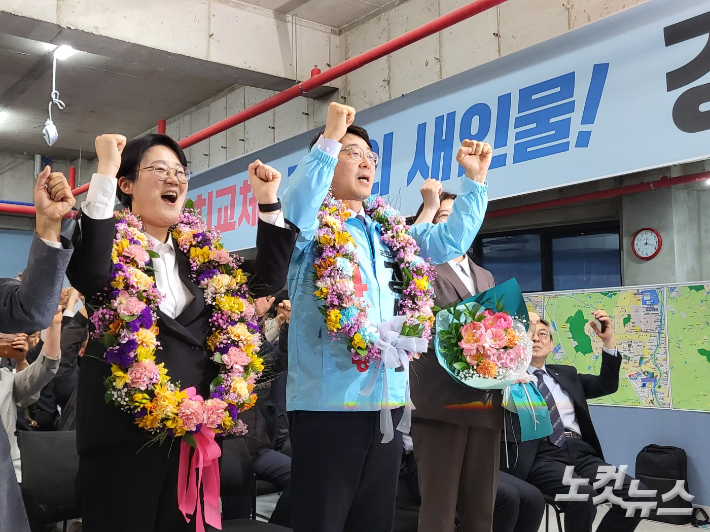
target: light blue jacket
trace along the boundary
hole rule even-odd
[[[316,290],[313,265],[317,251],[315,238],[318,227],[317,213],[329,189],[338,159],[315,147],[302,159],[290,179],[290,185],[284,194],[282,205],[285,218],[300,229],[288,276],[288,287],[292,308],[289,332],[287,410],[334,411],[377,411],[382,409],[384,400],[382,367],[372,363],[366,372],[360,372],[353,363],[345,341],[335,341],[328,335],[323,315],[317,310],[321,302],[314,294]],[[418,224],[410,230],[421,249],[420,256],[437,264],[446,262],[465,253],[480,229],[487,206],[487,186],[463,177],[459,194],[447,222],[438,224]],[[353,217],[346,222],[346,227],[355,240],[363,287],[370,322],[374,325],[394,318],[396,295],[389,287],[393,271],[384,264],[392,257],[390,249],[382,243],[380,225],[366,216],[366,225]],[[407,372],[387,369],[387,402],[390,409],[406,403]],[[373,391],[368,395],[360,394],[372,378],[376,378]]]

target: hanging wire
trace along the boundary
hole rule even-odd
[[[59,99],[59,93],[56,88],[56,79],[57,59],[55,54],[53,54],[53,79],[51,96],[51,100],[48,107],[49,113],[49,120],[52,121],[52,116],[51,112],[52,108],[52,104],[56,105],[60,111],[65,108],[65,103]]]

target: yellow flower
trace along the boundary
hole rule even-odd
[[[124,280],[124,279],[121,275],[114,280],[110,283],[113,288],[119,289],[123,289],[125,285]]]
[[[345,231],[341,231],[336,233],[335,241],[337,245],[346,245],[349,243],[353,242],[352,236],[347,232]]]
[[[123,254],[128,248],[130,244],[127,239],[122,239],[115,244],[115,250],[116,252],[119,256]]]
[[[334,241],[332,236],[328,234],[322,234],[319,239],[319,243],[321,246],[332,245]]]
[[[150,349],[155,349],[157,343],[156,338],[152,331],[145,329],[141,328],[135,334],[136,340],[143,346]]]
[[[120,369],[120,367],[115,364],[111,366],[111,371],[114,378],[114,387],[120,389],[128,382],[128,378],[127,374]]]
[[[232,273],[232,277],[236,286],[234,287],[237,287],[243,284],[247,281],[247,277],[240,268]]]
[[[221,294],[225,292],[230,286],[232,282],[232,278],[228,275],[224,274],[219,274],[210,279],[208,285],[215,294]]]
[[[146,405],[146,408],[156,414],[161,418],[165,418],[177,414],[179,400],[175,393],[164,386],[156,386],[154,390],[155,396],[150,405]]]
[[[194,247],[190,249],[190,259],[195,261],[200,264],[210,261],[210,250],[208,246],[204,246],[203,248]]]
[[[142,271],[136,268],[129,268],[130,275],[131,275],[137,287],[141,290],[148,290],[153,284],[153,279],[146,274]]]
[[[320,288],[315,292],[314,291],[315,296],[319,298],[324,299],[327,297],[328,291],[328,287],[324,286]]]
[[[238,323],[238,324],[228,327],[227,330],[229,334],[234,340],[244,342],[248,342],[251,338],[252,335],[247,328],[246,324],[242,323]]]
[[[183,436],[186,432],[181,419],[177,416],[172,416],[167,419],[164,422],[165,427],[173,430],[175,436],[179,437]]]
[[[238,395],[241,400],[245,400],[249,394],[248,386],[246,382],[243,378],[239,377],[235,377],[232,381],[230,389],[230,392]]]
[[[368,346],[367,345],[360,333],[356,333],[353,337],[352,342],[353,347],[357,349],[364,349]]]
[[[217,297],[216,302],[217,307],[222,310],[231,312],[236,313],[240,313],[244,311],[245,307],[243,299],[236,297],[226,295],[222,295]]]
[[[255,347],[256,346],[250,343],[249,344],[245,344],[243,347],[244,352],[248,355],[251,356],[254,350]]]
[[[328,310],[327,316],[326,323],[329,330],[336,331],[340,329],[341,327],[340,323],[341,315],[340,311],[336,309]]]
[[[149,413],[142,417],[137,420],[139,427],[145,429],[152,429],[157,428],[158,424],[159,424],[160,418],[158,415]]]
[[[156,358],[153,356],[154,348],[147,347],[139,345],[136,350],[137,357],[138,361],[154,360]]]
[[[327,216],[322,219],[322,224],[328,227],[334,231],[334,232],[340,229],[341,227],[341,223],[338,219],[333,216]]]
[[[216,331],[208,338],[206,343],[210,349],[210,350],[214,351],[219,343],[221,339],[221,334],[217,331]]]
[[[143,393],[135,393],[132,398],[135,403],[142,406],[146,405],[150,402],[150,398],[147,394]]]
[[[223,418],[222,425],[226,431],[232,428],[234,424],[234,422],[231,417],[228,413],[225,413],[225,415]]]
[[[423,277],[419,279],[414,279],[414,282],[417,288],[421,290],[427,290],[429,287],[428,277],[426,276]]]
[[[251,363],[250,364],[256,372],[261,372],[264,370],[263,359],[256,355],[254,355],[250,354],[251,359]]]

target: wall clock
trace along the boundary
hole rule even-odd
[[[662,245],[661,235],[655,229],[649,228],[642,228],[635,233],[632,238],[632,249],[634,254],[641,260],[649,260],[655,257],[660,252]]]

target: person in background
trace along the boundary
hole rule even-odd
[[[70,242],[61,237],[61,222],[76,202],[67,181],[61,174],[52,174],[48,165],[39,175],[34,190],[34,201],[36,213],[35,232],[30,249],[27,266],[19,280],[6,278],[0,279],[0,331],[5,333],[32,332],[46,328],[52,323],[58,304],[65,271],[73,251]],[[11,457],[11,446],[6,430],[14,430],[14,424],[0,431],[0,531],[27,532],[29,528]]]
[[[416,408],[413,412],[411,432],[416,460],[422,501],[419,513],[419,532],[432,532],[453,530],[457,511],[460,519],[459,528],[461,532],[486,532],[491,530],[495,505],[501,430],[503,419],[500,393],[474,389],[456,382],[439,363],[431,346],[429,351],[413,364],[413,371],[416,377],[411,380],[411,398]],[[478,266],[464,253],[436,267],[437,277],[434,285],[436,306],[442,309],[495,286],[492,274]],[[442,191],[441,185],[437,180],[427,179],[421,189],[423,201],[416,215],[415,227],[420,224],[446,223],[453,209],[456,195]],[[470,247],[472,241],[464,243],[466,248]]]
[[[517,456],[518,460],[510,467],[501,459],[501,468],[537,487],[542,493],[552,495],[570,492],[570,485],[562,483],[566,466],[574,466],[574,476],[589,479],[589,483],[578,486],[578,493],[587,496],[586,500],[564,502],[564,527],[566,532],[591,532],[596,510],[592,498],[598,495],[592,486],[600,466],[607,466],[590,414],[587,400],[613,394],[618,388],[622,357],[616,347],[613,322],[604,310],[598,310],[591,313],[592,320],[587,327],[603,342],[600,375],[580,374],[573,365],[547,364],[547,358],[554,350],[553,329],[547,321],[540,319],[532,331],[533,357],[528,370],[548,406],[553,434],[543,439],[520,442],[520,426],[517,415],[513,414],[507,428],[508,440],[503,442],[511,456]],[[626,510],[617,504],[613,504],[598,526],[597,532],[632,532],[642,520],[639,516],[625,517]],[[624,500],[633,500],[628,491],[633,478],[625,474],[620,488],[612,490],[614,495]],[[639,490],[645,489],[641,484]]]
[[[9,440],[13,464],[18,481],[21,481],[20,462],[20,452],[15,431],[17,411],[16,405],[21,408],[25,408],[37,400],[43,387],[50,382],[58,370],[61,352],[60,347],[62,308],[58,306],[54,319],[49,327],[43,333],[45,339],[38,357],[23,370],[15,372],[6,369],[0,370],[0,416]]]

